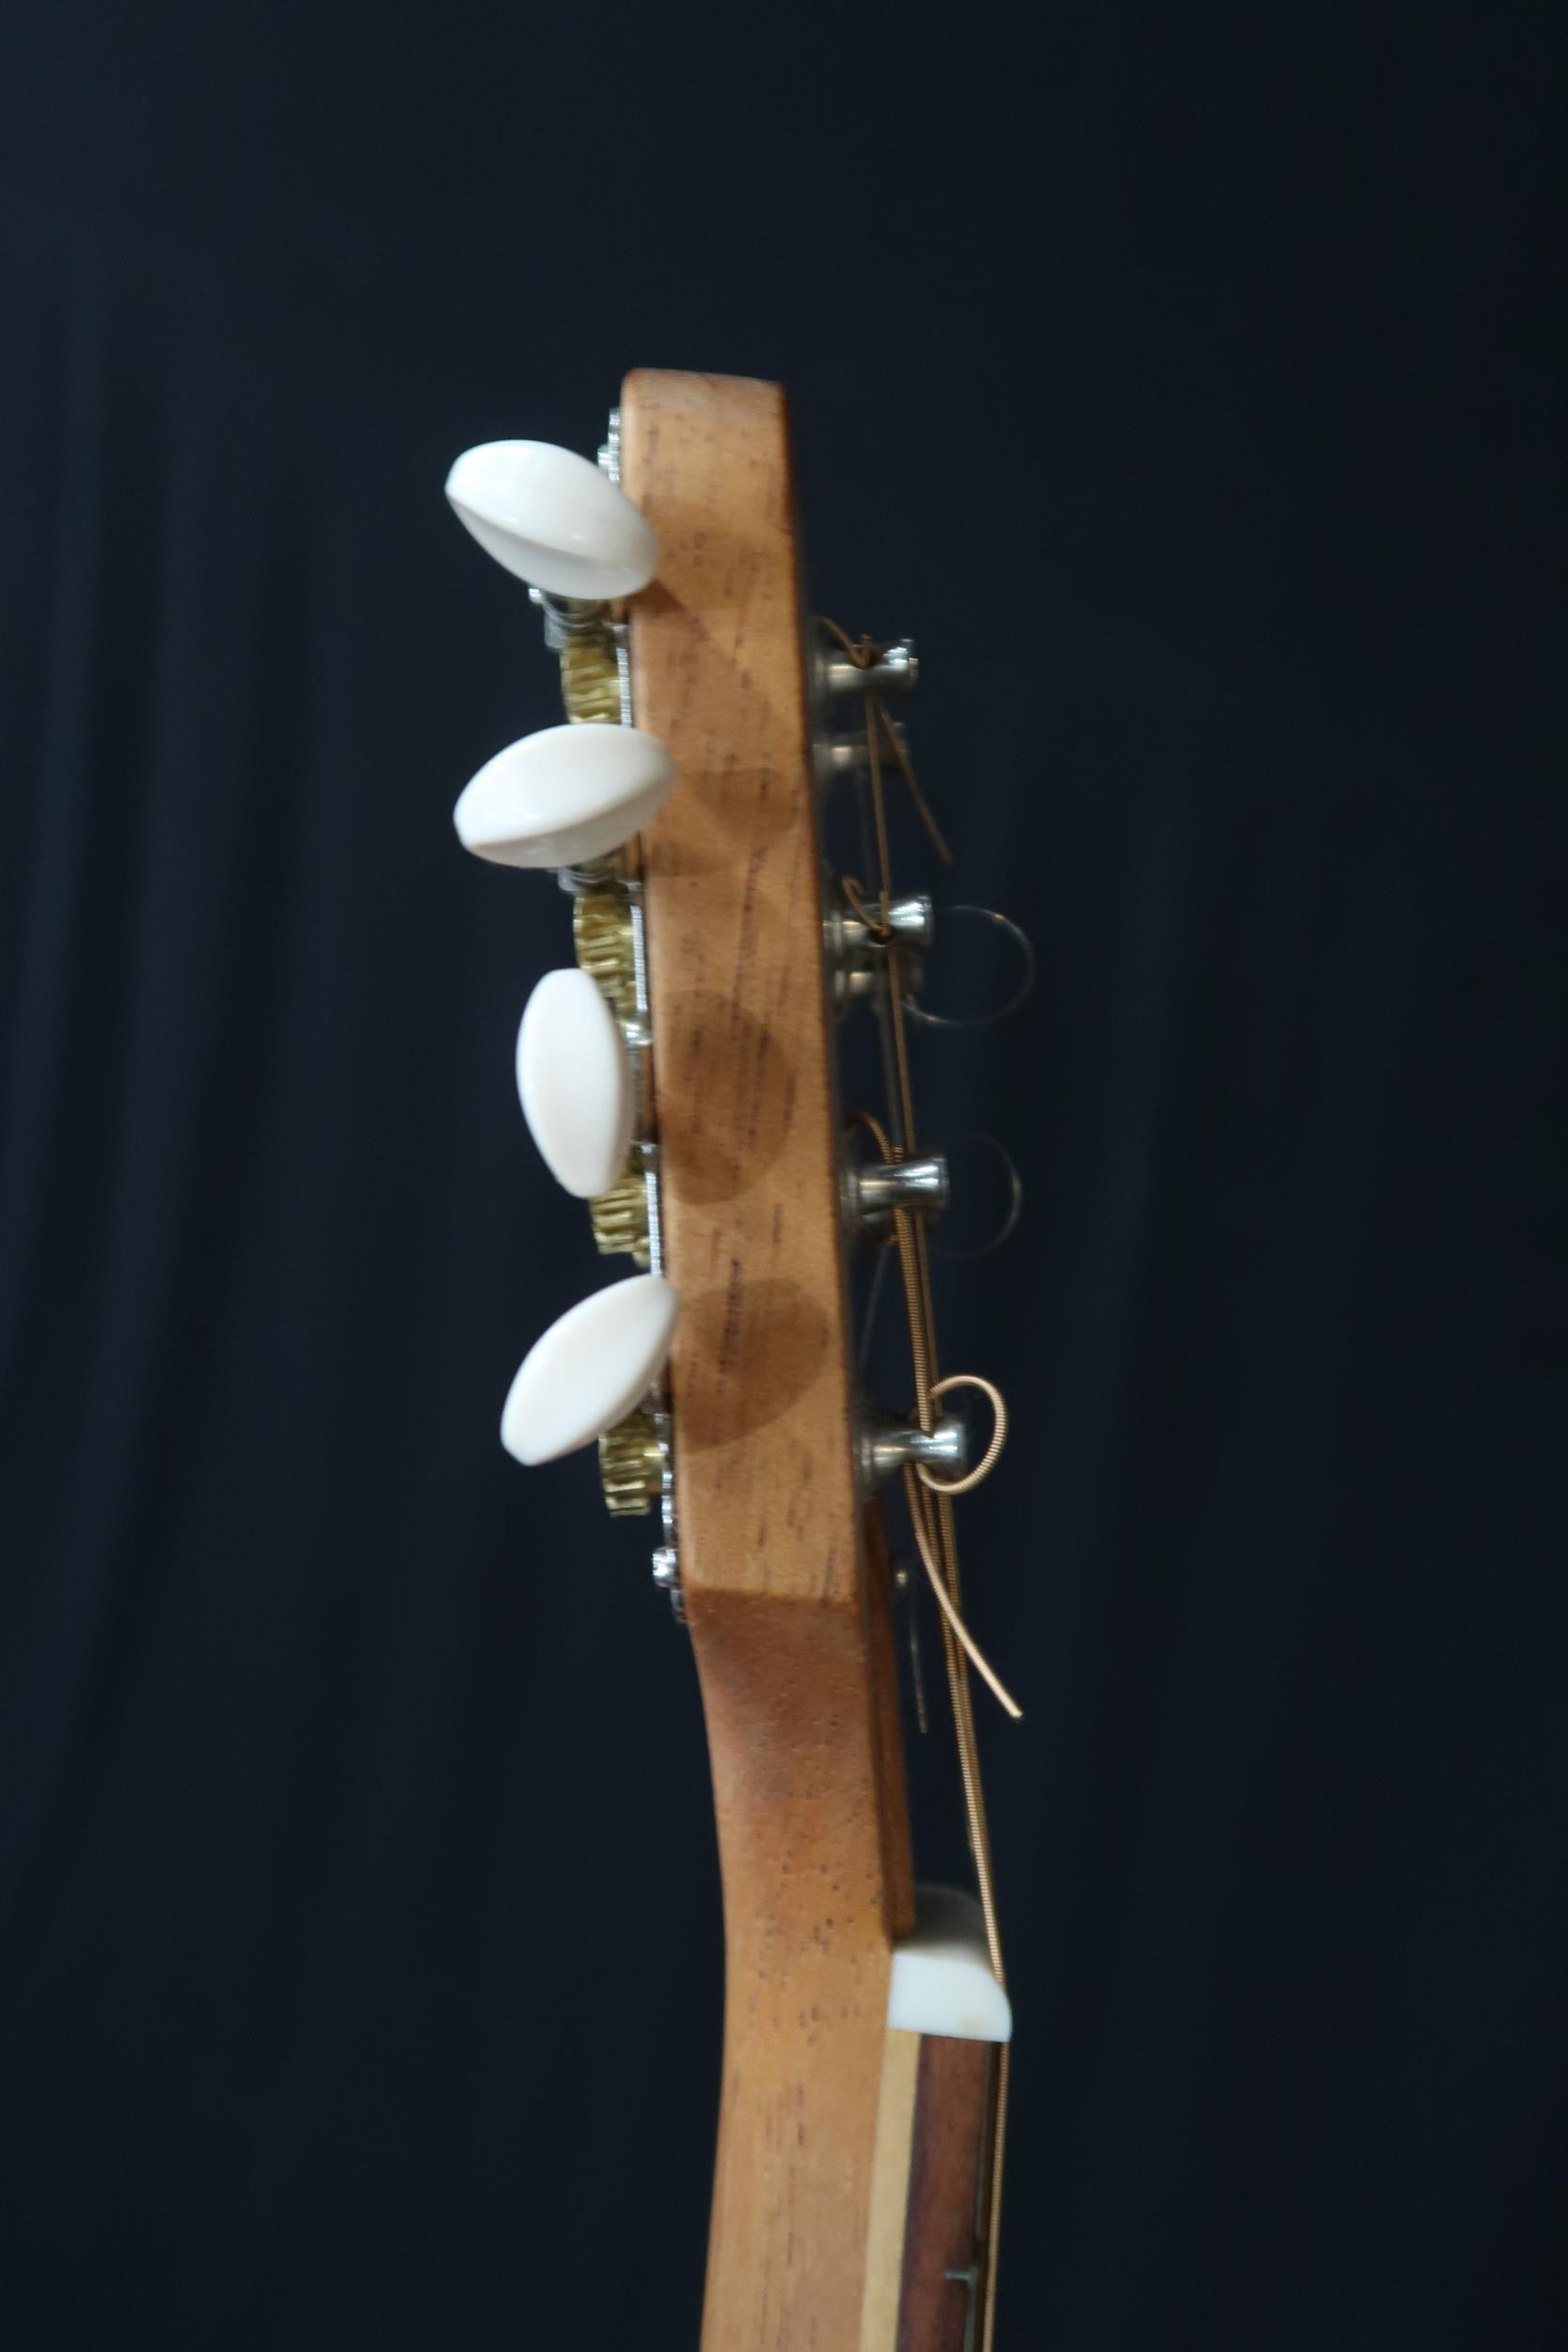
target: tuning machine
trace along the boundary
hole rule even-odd
[[[655,576],[658,544],[651,526],[602,465],[553,444],[526,440],[501,440],[472,447],[454,461],[446,483],[447,497],[465,526],[494,559],[562,611],[564,627],[583,620],[583,606],[600,607],[639,591]]]
[[[950,1188],[947,1162],[941,1153],[899,1159],[863,1161],[850,1152],[845,1155],[841,1177],[845,1220],[852,1232],[865,1236],[884,1236],[895,1211],[927,1215],[941,1214],[949,1205]]]
[[[925,958],[935,943],[934,901],[924,894],[909,894],[890,898],[884,913],[878,907],[874,920],[841,898],[831,898],[824,921],[825,946],[833,1006],[841,1014],[856,1002],[874,995],[891,952],[897,952],[906,993],[921,985]]]
[[[678,1311],[675,1292],[660,1275],[649,1273],[631,1276],[587,1296],[561,1316],[536,1342],[515,1376],[502,1415],[501,1442],[516,1460],[531,1466],[553,1460],[604,1436],[640,1406],[660,1377],[669,1355]]]
[[[627,1254],[644,1270],[651,1265],[657,1230],[657,1202],[656,1158],[652,1145],[639,1145],[630,1162],[613,1183],[594,1198],[590,1204],[590,1219],[595,1245],[601,1255]]]
[[[601,1435],[597,1442],[600,1474],[607,1509],[615,1517],[643,1516],[653,1508],[662,1493],[668,1459],[668,1445],[660,1416],[639,1409]]]
[[[864,773],[870,763],[869,737],[863,725],[842,733],[825,733],[817,738],[815,748],[815,763],[818,786],[825,788],[840,779]],[[895,755],[891,745],[907,754],[907,734],[901,723],[885,722],[893,744],[882,739],[878,747],[884,764],[892,765]]]
[[[671,755],[657,739],[631,726],[576,727],[568,724],[538,730],[497,753],[467,784],[454,807],[453,823],[463,846],[488,861],[524,867],[568,868],[588,866],[618,849],[656,816],[674,783]]]
[[[635,1090],[626,1033],[593,975],[577,966],[547,972],[532,991],[519,1025],[515,1057],[518,1093],[527,1124],[548,1168],[566,1191],[587,1200],[602,1196],[620,1181],[630,1152],[636,1110]]]
[[[882,702],[912,693],[919,682],[919,664],[913,642],[906,637],[879,646],[864,645],[857,649],[864,658],[853,659],[849,643],[839,636],[831,624],[818,624],[812,675],[814,707],[817,714],[815,758],[817,784],[824,789],[838,779],[863,771],[868,763],[870,728],[852,706],[869,696]],[[906,748],[903,725],[883,715],[883,723],[902,750]],[[895,755],[884,739],[880,747],[887,758]]]
[[[643,1009],[637,903],[633,889],[610,876],[583,877],[583,886],[575,892],[572,913],[574,948],[578,965],[593,977],[625,1023],[635,1022]]]
[[[967,1423],[961,1416],[952,1413],[939,1415],[928,1431],[911,1421],[887,1418],[868,1409],[863,1416],[859,1436],[859,1462],[863,1489],[872,1492],[882,1481],[908,1467],[923,1468],[952,1482],[963,1478],[970,1466],[970,1442]]]
[[[502,1416],[502,1443],[520,1461],[538,1464],[597,1439],[607,1505],[616,1517],[644,1512],[662,1495],[666,1518],[663,1581],[678,1600],[666,1414],[657,1396],[676,1317],[676,1295],[659,1270],[657,1164],[652,1143],[633,1141],[649,1100],[644,1065],[648,1037],[639,887],[617,852],[657,814],[674,781],[666,747],[632,724],[623,632],[613,608],[653,578],[658,551],[654,531],[619,487],[617,429],[596,464],[538,441],[496,441],[467,452],[451,469],[446,493],[463,524],[503,567],[527,582],[559,661],[566,722],[505,747],[475,775],[457,801],[453,823],[465,847],[494,863],[554,869],[572,894],[575,966],[547,973],[531,996],[518,1031],[515,1069],[524,1115],[546,1165],[567,1191],[588,1200],[595,1245],[648,1269],[584,1298],[540,1337],[515,1377]]]
[[[816,642],[816,683],[819,696],[827,703],[869,692],[881,697],[912,693],[919,682],[919,663],[914,643],[910,637],[892,641],[876,649],[876,660],[855,661],[842,644],[828,628],[822,628]]]

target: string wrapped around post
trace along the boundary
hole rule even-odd
[[[934,1383],[929,1393],[939,1399],[957,1389],[972,1389],[984,1394],[991,1406],[993,1417],[993,1435],[980,1461],[961,1479],[942,1480],[926,1465],[915,1466],[922,1483],[935,1492],[956,1497],[971,1492],[990,1475],[1005,1447],[1008,1432],[1008,1418],[1004,1397],[995,1384],[977,1375],[959,1374],[949,1375]]]

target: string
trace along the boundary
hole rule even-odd
[[[924,1463],[915,1467],[920,1481],[934,1492],[958,1497],[973,1490],[990,1475],[1006,1445],[1008,1430],[1008,1417],[1003,1394],[994,1383],[976,1375],[963,1374],[950,1375],[932,1384],[931,1396],[938,1399],[958,1388],[971,1388],[985,1394],[992,1408],[993,1435],[980,1461],[963,1478],[942,1480]]]
[[[963,1625],[954,1513],[955,1493],[975,1482],[945,1482],[906,1474],[905,1488],[918,1549],[941,1613],[944,1657],[969,1836],[991,1968],[1000,1985],[1006,1986],[992,1864],[969,1673],[972,1662],[1015,1717],[1020,1711],[985,1662]],[[881,751],[884,733],[917,813],[944,864],[953,858],[915,779],[911,762],[881,699],[868,684],[863,694],[868,780],[876,848],[879,922],[870,925],[861,882],[846,889],[846,899],[884,948],[885,1016],[880,1024],[890,1092],[896,1102],[902,1150],[895,1152],[881,1137],[884,1159],[912,1155],[916,1150],[913,1093],[905,1015],[902,950],[891,929],[892,876]],[[892,1215],[904,1286],[919,1425],[927,1434],[934,1426],[940,1391],[934,1305],[923,1220],[904,1208]],[[1006,2044],[999,2055],[985,2233],[987,2245],[980,2352],[992,2352],[1000,2225],[1000,2197],[1010,2061]],[[871,670],[883,650],[867,638],[853,642],[837,623],[823,623],[857,669]],[[997,1427],[980,1474],[991,1468],[1006,1435],[1006,1411],[993,1391]]]
[[[917,1473],[913,1466],[906,1466],[905,1476],[907,1499],[916,1544],[935,1597],[951,1630],[971,1661],[1008,1714],[1015,1720],[1021,1719],[1022,1711],[984,1656],[964,1623],[944,1584],[931,1538],[923,1502],[916,1489]]]

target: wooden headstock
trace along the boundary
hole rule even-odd
[[[787,427],[780,388],[732,379],[639,372],[624,387],[622,481],[660,538],[660,573],[629,610],[632,693],[640,721],[670,746],[683,784],[643,838],[663,1224],[683,1314],[671,1373],[681,1575],[706,1708],[725,1891],[728,1985],[723,2117],[705,2343],[714,2347],[757,2343],[756,2312],[775,2312],[778,2345],[805,2342],[804,2312],[840,2311],[858,2328],[892,1944],[914,1923],[895,1692],[858,1484],[838,1175],[841,1122],[824,976],[822,883]],[[791,2142],[808,2157],[784,2169],[770,2153]],[[800,2021],[808,2020],[810,2067],[799,2066]]]

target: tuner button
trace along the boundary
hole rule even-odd
[[[531,1466],[557,1458],[591,1441],[627,1417],[657,1378],[668,1358],[677,1313],[677,1294],[660,1275],[636,1275],[590,1295],[562,1316],[534,1344],[514,1378],[501,1416],[501,1443],[518,1461]]]
[[[589,864],[619,847],[649,822],[662,805],[674,781],[670,754],[657,739],[633,727],[564,724],[537,731],[499,752],[467,784],[454,806],[453,823],[464,847],[491,861],[522,867],[557,867]]]
[[[567,1192],[585,1200],[610,1192],[624,1173],[631,1143],[634,1105],[629,1057],[624,1034],[598,985],[586,972],[573,966],[546,973],[531,994],[518,1029],[515,1061],[517,1086],[523,1112],[533,1139],[552,1174]]]
[[[447,479],[446,493],[458,516],[480,544],[507,570],[549,595],[603,601],[630,595],[646,584],[657,568],[657,546],[654,531],[625,493],[590,460],[550,443],[504,439],[472,448],[457,458]]]

